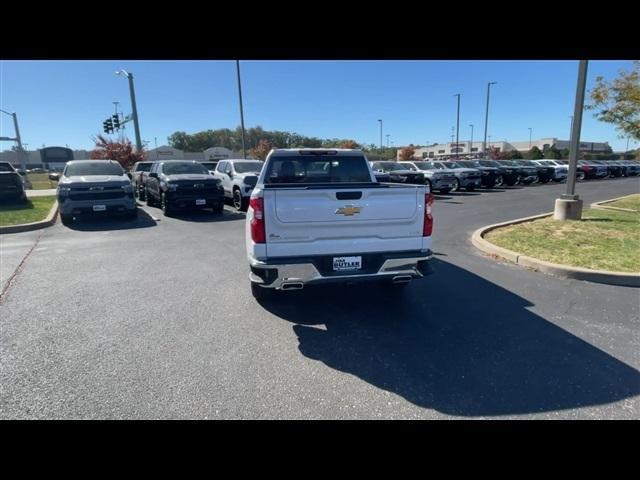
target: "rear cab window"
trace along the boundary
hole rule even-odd
[[[297,156],[281,156],[275,155],[270,158],[264,178],[264,184],[307,184],[330,183],[373,183],[365,157],[352,155],[345,156],[326,154],[302,154]]]

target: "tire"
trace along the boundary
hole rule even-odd
[[[460,183],[458,178],[455,178],[454,181],[454,185],[452,189],[451,188],[451,192],[457,192],[460,188]]]
[[[273,289],[260,287],[257,283],[251,282],[251,292],[253,296],[257,301],[261,301],[266,300],[272,297],[273,293]]]
[[[449,188],[443,188],[445,189],[441,189],[440,188],[439,193],[444,194],[445,194],[445,195],[451,191],[451,189]]]
[[[576,176],[576,180],[581,181],[587,180],[586,179],[586,175],[584,171],[579,171]]]
[[[73,220],[73,216],[68,214],[64,214],[60,213],[60,215],[61,223],[66,226],[70,225],[71,224]]]
[[[239,211],[246,211],[248,203],[246,199],[243,197],[239,188],[235,188],[233,191],[232,199],[234,207]]]
[[[164,216],[168,217],[172,215],[173,213],[173,209],[170,203],[166,198],[165,194],[163,193],[162,192],[161,202],[161,206]]]
[[[152,194],[151,194],[147,191],[145,191],[145,197],[147,206],[151,207],[155,206],[155,200]]]
[[[495,180],[494,188],[495,187],[499,187],[503,186],[504,182],[504,179],[502,175],[498,175]]]
[[[476,187],[475,185],[471,185],[466,187],[465,186],[465,190],[469,192],[475,191]]]
[[[219,203],[221,204],[215,206],[212,210],[214,214],[222,214],[224,210],[224,202]]]

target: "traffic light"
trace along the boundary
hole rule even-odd
[[[115,114],[112,116],[113,122],[112,120],[113,128],[117,130],[120,128],[120,123],[119,118],[117,114]]]
[[[104,132],[108,134],[113,132],[113,128],[112,119],[110,118],[103,122],[103,126]]]

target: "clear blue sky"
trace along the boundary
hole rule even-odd
[[[449,141],[456,118],[456,93],[462,93],[461,106],[460,139],[469,139],[470,124],[474,124],[474,139],[479,140],[483,134],[486,87],[487,81],[498,81],[492,88],[489,129],[492,140],[528,140],[528,127],[533,128],[533,138],[552,137],[568,139],[575,96],[578,61],[242,61],[241,66],[246,127],[261,125],[264,129],[290,131],[323,138],[351,138],[361,143],[379,143],[379,118],[383,119],[383,133],[397,146]],[[114,112],[113,101],[119,101],[121,109],[131,112],[126,78],[113,75],[115,70],[123,68],[134,74],[142,137],[153,148],[155,136],[159,145],[166,144],[166,137],[179,129],[191,133],[207,129],[234,128],[240,124],[235,67],[235,61],[0,61],[0,109],[17,112],[22,136],[29,149],[66,144],[75,149],[92,149],[91,136],[101,132],[103,120]],[[597,121],[591,112],[584,112],[582,138],[586,141],[608,141],[615,150],[624,150],[627,140],[618,138],[612,126]],[[589,64],[588,89],[598,74],[612,79],[621,68],[631,69],[631,61],[593,61]],[[11,117],[1,114],[0,136],[13,136]],[[127,135],[134,140],[133,126],[127,126]],[[9,149],[12,142],[2,142],[1,149]]]

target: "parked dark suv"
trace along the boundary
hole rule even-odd
[[[146,199],[149,206],[159,205],[167,217],[178,209],[197,208],[195,209],[212,208],[214,213],[222,213],[224,206],[224,190],[219,180],[213,177],[206,168],[200,162],[172,160],[155,162],[148,173],[146,181]]]
[[[25,190],[25,185],[21,175],[18,172],[9,162],[0,162],[0,203],[17,202],[26,202],[27,198]]]

